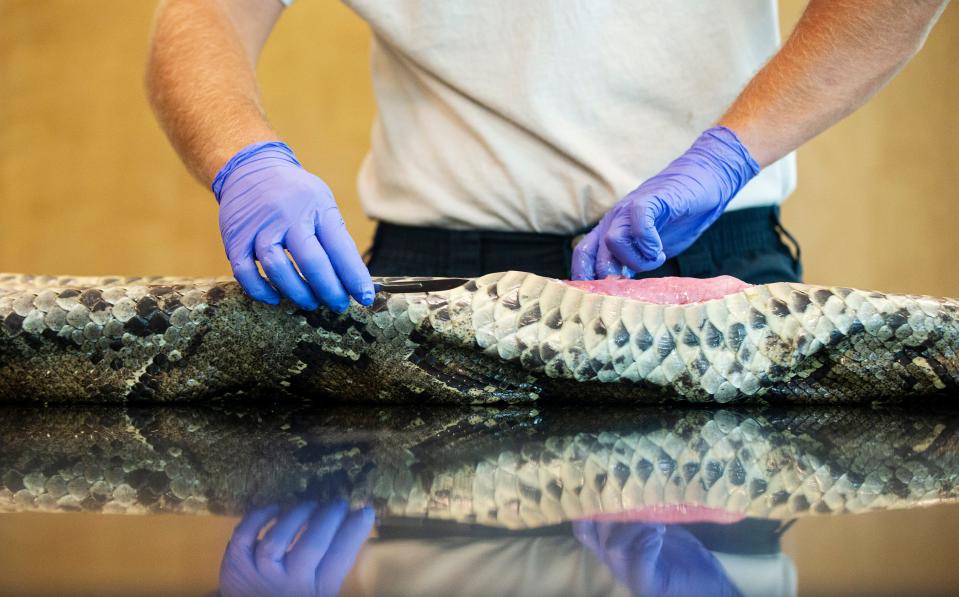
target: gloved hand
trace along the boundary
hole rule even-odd
[[[226,549],[220,571],[220,592],[225,597],[245,596],[258,597],[271,595],[305,597],[336,595],[373,525],[375,515],[369,507],[350,513],[345,501],[319,506],[314,501],[300,504],[281,516],[259,541],[258,536],[265,526],[277,516],[279,509],[276,505],[249,512],[239,523]],[[293,543],[304,524],[302,535]]]
[[[348,307],[350,295],[363,305],[372,304],[374,290],[371,278],[344,223],[330,189],[322,180],[303,169],[290,148],[280,141],[249,144],[223,166],[212,183],[212,189],[220,205],[219,220],[222,239],[236,279],[251,298],[271,304],[280,302],[277,290],[304,310],[317,309],[318,301],[341,313]],[[273,287],[259,273],[254,260],[259,261]],[[288,250],[300,273],[296,269],[284,250]]]
[[[726,597],[739,596],[739,592],[729,579],[718,560],[691,534],[681,527],[656,524],[591,521],[575,521],[573,527],[575,537],[596,555],[598,559],[608,566],[616,579],[627,587],[633,595],[666,596],[711,595]]]
[[[636,272],[652,270],[686,249],[722,214],[728,204],[741,188],[758,173],[759,167],[733,132],[723,127],[715,127],[704,132],[685,153],[666,167],[662,172],[646,181],[619,201],[575,247],[572,260],[572,278],[578,280],[604,278],[609,275],[631,276]]]

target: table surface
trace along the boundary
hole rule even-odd
[[[316,511],[344,497],[356,508],[367,502],[376,508],[375,526],[355,557],[345,563],[344,594],[629,594],[630,588],[649,594],[714,593],[723,585],[747,594],[903,593],[947,593],[959,582],[952,546],[959,530],[959,449],[959,412],[943,402],[889,407],[607,408],[589,406],[518,409],[354,406],[320,404],[212,405],[201,407],[5,407],[0,423],[0,541],[5,547],[0,563],[0,594],[215,594],[222,564],[239,565],[225,548],[242,517],[275,502],[284,514],[317,502]],[[631,478],[615,472],[592,479],[602,484],[598,502],[589,502],[589,479],[578,492],[581,504],[595,503],[589,513],[550,509],[534,486],[549,487],[552,473],[569,483],[571,469],[588,477],[597,470],[614,471],[617,457],[639,475],[642,449],[652,442],[676,458],[655,463],[666,488],[628,497]],[[481,505],[479,462],[526,480],[517,498],[498,480],[500,513],[493,517],[456,515],[447,502],[417,511],[412,492],[404,493],[405,513],[395,507],[401,477],[421,486],[434,502],[447,498]],[[693,474],[682,498],[668,489],[674,473],[697,457],[705,468],[721,466],[722,499],[688,489],[703,480]],[[734,498],[741,464],[749,488],[764,474],[769,493]],[[444,492],[458,471],[473,471],[469,487]],[[858,481],[856,492],[844,486],[842,509],[828,488]],[[392,506],[381,487],[388,475],[394,489]],[[539,503],[549,515],[522,512]],[[790,488],[787,503],[773,496]],[[223,594],[235,594],[236,586],[223,586]],[[659,536],[662,548],[649,550]]]

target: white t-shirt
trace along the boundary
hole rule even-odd
[[[502,595],[544,596],[565,595],[627,597],[631,592],[614,578],[610,570],[572,536],[489,538],[484,539],[455,537],[382,541],[369,540],[359,554],[354,567],[341,591],[342,595],[414,596],[449,595],[471,596]],[[792,559],[782,553],[757,556],[736,555],[714,552],[728,578],[744,597],[794,597],[797,593],[797,573]]]
[[[372,146],[359,175],[359,193],[365,210],[370,217],[393,223],[441,227],[570,233],[592,226],[617,200],[679,156],[702,131],[713,125],[752,76],[779,46],[776,0],[724,0],[720,2],[668,2],[654,0],[344,0],[371,26],[374,36],[371,63],[379,115],[372,131]],[[732,202],[729,209],[780,203],[795,187],[795,163],[792,155],[764,169]]]

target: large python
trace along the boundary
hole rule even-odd
[[[511,272],[481,276],[445,292],[379,293],[370,309],[354,304],[342,315],[323,309],[307,313],[285,302],[276,308],[250,301],[233,281],[215,279],[40,277],[0,273],[0,400],[69,401],[191,400],[238,395],[330,395],[349,400],[401,402],[515,403],[554,398],[642,402],[676,398],[695,402],[787,399],[808,402],[874,400],[933,393],[955,387],[959,378],[959,304],[953,300],[784,283],[753,286],[708,301],[666,305],[599,293],[529,273]]]
[[[425,519],[511,529],[542,527],[586,517],[640,520],[733,522],[745,516],[772,519],[908,508],[955,502],[959,496],[959,419],[955,413],[885,407],[795,406],[733,411],[708,408],[643,407],[624,409],[523,409],[417,407],[340,408],[305,403],[254,409],[229,402],[213,406],[20,406],[4,408],[0,423],[0,511],[92,511],[108,513],[170,512],[237,515],[262,504],[347,498],[355,505],[373,503],[381,521],[420,521]]]

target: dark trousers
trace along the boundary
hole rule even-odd
[[[379,223],[368,257],[369,270],[373,276],[444,276],[473,277],[497,271],[518,270],[561,279],[569,279],[573,242],[573,236],[549,234],[471,230],[450,230]],[[778,205],[732,211],[723,215],[683,253],[668,260],[659,269],[642,273],[638,277],[686,276],[698,278],[729,274],[754,285],[782,281],[800,282],[802,274],[798,244],[780,224]],[[792,243],[792,250],[785,242]]]

